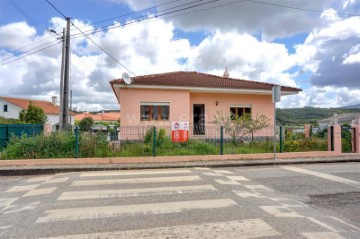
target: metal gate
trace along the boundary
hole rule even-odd
[[[352,137],[351,137],[353,129],[352,130],[351,126],[346,125],[342,125],[341,128],[341,132],[342,148],[342,152],[345,153],[351,153],[352,151]]]

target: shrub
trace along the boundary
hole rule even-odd
[[[164,129],[159,129],[161,130],[156,130],[156,146],[158,147],[162,145],[166,138],[166,130]],[[155,128],[151,127],[150,128],[149,127],[145,133],[144,138],[144,143],[147,144],[153,144],[154,135],[154,129]]]
[[[70,132],[54,132],[48,136],[40,135],[29,137],[25,135],[19,137],[13,136],[7,146],[2,152],[1,159],[28,159],[51,158],[73,158],[76,156],[75,149],[76,145],[75,135]],[[79,138],[79,157],[107,157],[112,155],[107,141],[106,135],[100,134],[91,135],[87,134],[82,134]]]
[[[90,131],[91,127],[93,126],[94,122],[93,118],[89,117],[86,117],[84,118],[80,121],[79,126],[80,130],[84,132]]]

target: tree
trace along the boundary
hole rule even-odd
[[[19,112],[19,117],[20,121],[23,121],[27,123],[38,124],[45,124],[47,120],[47,117],[42,108],[34,105],[33,105],[31,101],[26,110],[24,109]]]
[[[269,121],[271,121],[264,115],[262,115],[258,116],[258,113],[255,117],[250,120],[248,127],[249,133],[251,133],[251,140],[253,143],[253,136],[255,132],[255,131],[260,130],[269,126],[270,125]]]
[[[90,131],[91,127],[94,125],[94,121],[92,117],[86,117],[84,118],[80,121],[79,126],[81,131]]]
[[[219,110],[215,115],[213,123],[223,127],[226,134],[230,136],[232,140],[233,145],[236,146],[238,142],[240,142],[245,135],[251,134],[253,139],[253,135],[255,131],[265,128],[269,125],[269,119],[264,115],[259,115],[261,116],[256,115],[255,119],[251,118],[251,114],[244,114],[240,116],[232,114],[231,113],[227,114]]]

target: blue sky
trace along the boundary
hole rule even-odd
[[[50,0],[52,4],[67,16],[82,30],[98,31],[102,26],[117,27],[111,30],[103,29],[89,36],[136,75],[159,73],[167,71],[184,70],[198,71],[221,75],[227,65],[231,77],[274,83],[302,88],[303,92],[296,96],[286,97],[279,105],[283,107],[299,107],[307,105],[324,107],[354,104],[360,103],[360,35],[359,27],[360,19],[360,0],[303,0],[285,1],[271,0],[265,1],[201,0]],[[63,17],[44,0],[1,0],[0,5],[0,61],[0,95],[43,99],[48,100],[53,95],[58,95],[59,65],[61,54],[60,44],[56,45],[50,42],[57,40],[46,30],[51,28],[60,33],[65,24]],[[72,27],[72,34],[80,34],[72,39],[72,83],[75,107],[86,110],[108,108],[117,108],[117,102],[108,84],[109,80],[121,77],[122,72],[127,70],[112,60]],[[16,57],[26,55],[28,50],[32,48],[39,49],[46,46],[51,47],[18,60]],[[10,75],[13,79],[11,87],[4,87]],[[126,17],[111,19],[128,13],[135,13]],[[130,23],[140,15],[142,20],[135,23]],[[140,11],[153,6],[159,6],[146,11]],[[85,27],[99,21],[104,21],[99,24]],[[31,45],[20,50],[14,50],[27,45]],[[159,14],[158,18],[153,18],[154,14]],[[171,14],[162,15],[171,10]],[[127,25],[118,28],[118,24]]]

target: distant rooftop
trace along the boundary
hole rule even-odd
[[[6,97],[0,96],[0,99],[2,99],[12,104],[17,106],[22,109],[27,109],[30,103],[30,102],[34,105],[39,107],[42,108],[45,114],[51,114],[58,115],[60,111],[60,107],[56,105],[51,102],[47,101],[36,100],[28,99],[16,98],[10,97]]]
[[[108,121],[112,122],[115,121],[119,121],[120,119],[120,112],[105,112],[103,113],[94,114],[90,113],[83,113],[75,115],[75,120],[79,120],[79,121],[87,117],[91,117],[94,121]]]

